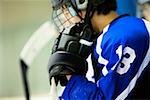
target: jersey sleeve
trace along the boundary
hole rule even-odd
[[[102,100],[104,99],[103,96],[102,92],[100,88],[98,88],[96,84],[92,82],[87,80],[86,77],[78,75],[72,75],[72,76],[67,85],[63,93],[62,98],[64,100]]]

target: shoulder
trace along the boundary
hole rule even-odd
[[[110,28],[109,29],[110,33],[112,33],[117,36],[122,38],[137,39],[144,38],[148,38],[149,36],[150,29],[150,25],[149,22],[146,21],[142,19],[136,17],[130,16],[124,16],[122,17],[121,17],[114,21],[110,24]]]
[[[135,30],[140,28],[138,27],[144,27],[144,23],[142,19],[136,17],[130,16],[122,16],[118,18],[113,21],[112,22],[110,25],[111,29],[118,27],[118,31],[120,29],[126,29]]]

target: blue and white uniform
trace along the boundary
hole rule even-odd
[[[105,100],[110,100],[114,99],[118,100],[122,100],[126,98],[130,98],[131,95],[132,97],[132,93],[134,90],[139,81],[140,83],[139,79],[141,79],[145,70],[149,70],[150,65],[148,64],[150,61],[150,22],[137,18],[126,15],[119,17],[106,26],[101,34],[97,39],[96,43],[93,46],[93,55],[92,59],[95,61],[93,65],[94,68],[100,69],[98,73],[99,77],[95,83],[92,82],[87,80],[85,76],[76,75],[72,75],[72,76],[65,89],[63,93],[62,98],[65,100]],[[140,91],[143,92],[145,91]]]

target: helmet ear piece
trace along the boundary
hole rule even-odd
[[[88,0],[76,0],[76,4],[78,9],[81,10],[85,10],[87,8]]]

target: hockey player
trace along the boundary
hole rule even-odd
[[[61,82],[66,84],[66,87],[61,97],[62,99],[67,100],[110,100],[115,99],[117,100],[143,98],[150,99],[149,91],[150,89],[150,63],[149,65],[150,59],[150,24],[148,21],[127,15],[128,14],[119,16],[116,12],[117,7],[116,0],[62,0],[58,4],[74,13],[72,15],[79,16],[80,22],[83,22],[85,24],[78,24],[70,28],[72,31],[62,31],[62,33],[57,40],[56,45],[55,43],[53,53],[50,58],[49,65],[49,70],[50,78],[55,77],[56,82],[60,80]],[[94,72],[94,76],[95,82],[88,81],[85,75],[87,69],[85,60],[90,53],[92,54],[92,58],[91,56]],[[86,13],[84,17],[84,13]],[[93,44],[91,45],[91,41]],[[66,7],[62,6],[65,5]]]

